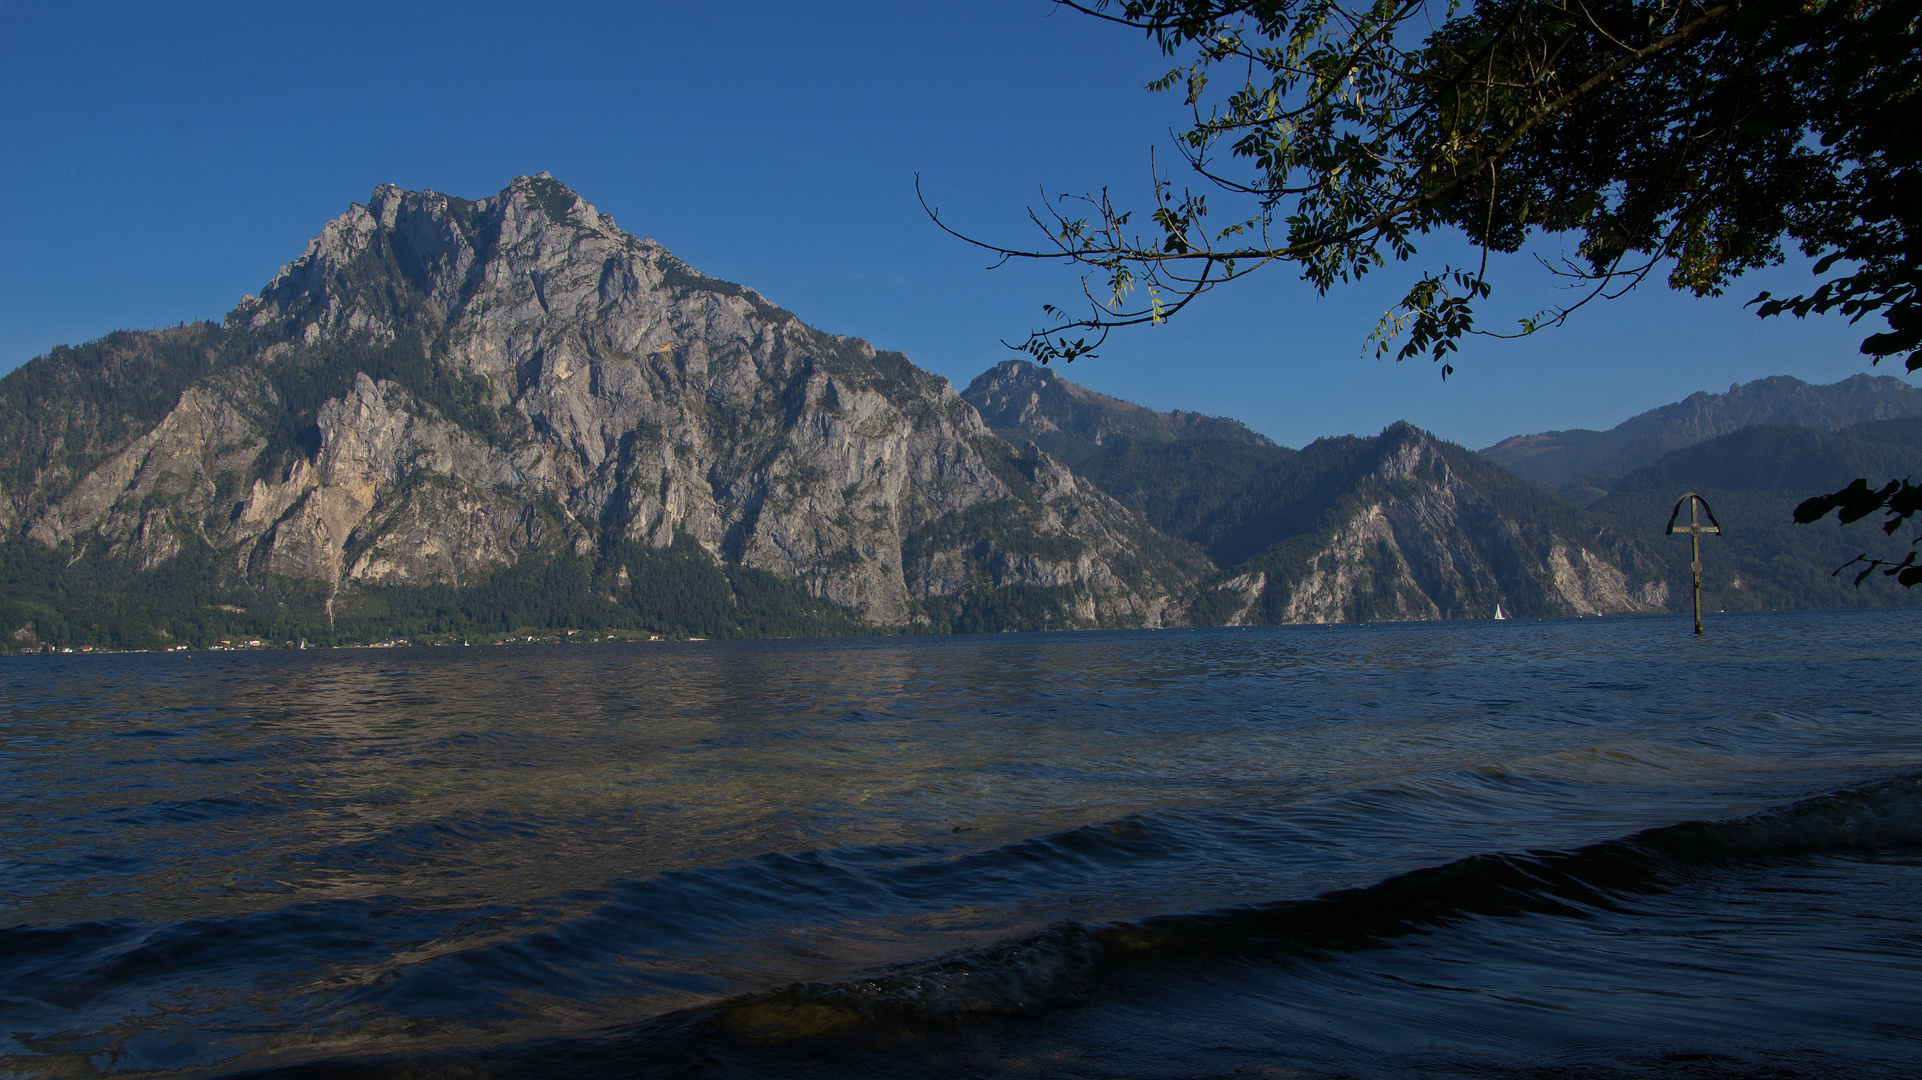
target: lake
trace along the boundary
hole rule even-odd
[[[1922,1057],[1922,611],[1861,610],[1713,616],[1699,641],[1686,616],[831,640],[27,657],[0,659],[0,1069],[18,1076],[535,1077],[1588,1077],[1911,1076]]]

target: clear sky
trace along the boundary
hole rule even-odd
[[[749,284],[821,329],[864,337],[964,385],[1038,322],[1041,304],[1077,296],[1075,272],[1045,265],[1000,268],[934,229],[914,199],[914,174],[951,221],[984,237],[1029,242],[1036,193],[1111,187],[1126,200],[1145,192],[1149,153],[1181,119],[1175,101],[1142,88],[1171,64],[1138,35],[1034,0],[923,2],[373,2],[235,3],[0,0],[0,372],[62,343],[222,314],[298,254],[322,225],[382,182],[482,198],[520,174],[549,170],[632,232],[657,239],[705,273]],[[1530,340],[1468,344],[1445,385],[1433,363],[1366,359],[1362,341],[1414,272],[1399,266],[1358,287],[1319,297],[1284,268],[1201,299],[1173,324],[1118,333],[1101,355],[1072,364],[1068,378],[1144,404],[1232,416],[1288,445],[1408,420],[1476,448],[1511,434],[1563,427],[1603,427],[1695,391],[1782,373],[1824,383],[1872,369],[1855,348],[1863,333],[1836,320],[1759,320],[1742,305],[1762,287],[1792,291],[1807,279],[1796,269],[1742,282],[1724,299],[1699,300],[1654,286]],[[1524,258],[1504,272],[1484,326],[1541,308],[1554,291]]]

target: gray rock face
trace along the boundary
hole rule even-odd
[[[592,555],[622,541],[664,548],[683,535],[722,561],[787,577],[879,624],[902,625],[986,591],[1022,586],[1049,591],[1065,625],[1157,625],[1210,564],[1189,546],[1160,536],[1037,450],[1011,451],[945,381],[864,342],[817,332],[750,289],[702,276],[652,241],[638,239],[544,173],[479,202],[385,186],[324,228],[301,256],[229,315],[165,415],[118,438],[104,434],[78,469],[31,468],[29,457],[62,458],[44,445],[20,445],[3,499],[9,525],[44,545],[98,549],[156,567],[191,539],[213,546],[247,579],[305,581],[332,593],[365,585],[464,584],[532,555]]]
[[[1306,467],[1337,478],[1336,497],[1320,502],[1318,514],[1306,502],[1281,514],[1301,522],[1292,533],[1234,567],[1203,591],[1195,607],[1232,623],[1317,623],[1357,621],[1491,618],[1498,603],[1509,613],[1532,616],[1615,614],[1664,610],[1669,599],[1664,566],[1639,540],[1610,530],[1600,520],[1578,512],[1542,513],[1554,501],[1472,455],[1405,424],[1394,425],[1374,440],[1327,440],[1303,451]]]
[[[1577,513],[1476,456],[1402,423],[1373,438],[1329,438],[1298,452],[1285,450],[1228,420],[1156,411],[1087,391],[1046,368],[1010,360],[976,378],[963,395],[980,409],[992,427],[1011,438],[1055,436],[1085,454],[1076,465],[1081,483],[1098,485],[1164,530],[1200,544],[1223,567],[1190,602],[1189,617],[1195,622],[1231,624],[1489,618],[1499,602],[1512,615],[1589,615],[1663,610],[1668,600],[1667,567],[1644,543],[1603,519]]]

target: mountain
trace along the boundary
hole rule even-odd
[[[990,428],[1016,446],[1035,442],[1168,535],[1186,537],[1214,548],[1213,559],[1225,566],[1236,558],[1205,538],[1221,529],[1212,522],[1249,485],[1285,466],[1298,452],[1277,445],[1234,420],[1185,412],[1162,412],[1085,389],[1047,368],[1024,360],[1006,360],[975,378],[961,395],[981,413]]]
[[[1515,436],[1480,451],[1518,475],[1559,491],[1576,503],[1589,503],[1600,497],[1612,481],[1671,452],[1754,425],[1795,425],[1826,430],[1872,421],[1922,415],[1922,391],[1895,377],[1860,374],[1831,385],[1815,385],[1781,375],[1733,386],[1723,395],[1699,392],[1682,401],[1645,412],[1605,432],[1581,429]]]
[[[1200,545],[1222,570],[1207,581],[1188,612],[1195,623],[1277,623],[1490,617],[1496,605],[1520,615],[1593,614],[1660,610],[1668,599],[1667,567],[1644,535],[1573,507],[1470,452],[1401,423],[1375,437],[1322,439],[1300,451],[1277,446],[1230,420],[1163,413],[1087,391],[1032,363],[1008,360],[975,380],[963,393],[998,433],[1014,442],[1056,437],[1060,453],[1074,455],[1076,474],[1146,518],[1157,529]]]
[[[1712,607],[1772,607],[1911,602],[1826,576],[1855,553],[1888,547],[1871,527],[1788,525],[1794,503],[1852,479],[1922,473],[1922,419],[1846,424],[1853,417],[1922,410],[1921,393],[1896,380],[1860,377],[1827,388],[1773,378],[1653,411],[1610,432],[1545,433],[1472,453],[1405,424],[1289,450],[1226,418],[1158,411],[1087,390],[1023,360],[996,365],[961,393],[898,354],[811,328],[752,289],[703,275],[542,173],[479,201],[385,186],[324,228],[305,252],[219,322],[131,332],[49,352],[0,380],[0,650],[59,644],[149,647],[244,636],[277,641],[453,640],[515,632],[724,636],[1465,618],[1655,611],[1684,597],[1687,547],[1655,532],[1681,489],[1708,495],[1730,532],[1707,543]],[[1507,454],[1537,481],[1591,475],[1592,513],[1497,465]],[[1809,418],[1801,427],[1743,425],[1756,416]]]
[[[117,334],[83,347],[57,349],[0,380],[0,511],[8,620],[108,645],[244,632],[279,637],[512,630],[515,626],[628,627],[698,634],[823,632],[868,626],[950,629],[1158,625],[1212,566],[1194,547],[1159,534],[1035,446],[1002,442],[945,381],[868,342],[817,332],[752,289],[705,276],[541,173],[480,201],[383,185],[323,229],[303,254],[216,324]]]
[[[1001,434],[1019,433],[1018,438],[1034,441],[1049,453],[1073,466],[1096,450],[1121,438],[1161,444],[1189,439],[1215,440],[1274,449],[1274,443],[1235,420],[1181,411],[1162,412],[1092,391],[1066,380],[1048,368],[1023,360],[1006,360],[975,378],[961,396],[974,406],[988,426]]]
[[[1693,491],[1706,497],[1724,533],[1703,538],[1704,606],[1711,611],[1922,604],[1922,590],[1906,589],[1877,577],[1853,586],[1854,571],[1834,576],[1834,570],[1862,553],[1900,559],[1911,536],[1888,537],[1878,529],[1879,517],[1843,526],[1832,517],[1806,526],[1792,522],[1793,508],[1811,495],[1838,489],[1860,476],[1879,483],[1891,477],[1922,476],[1922,417],[1853,425],[1829,432],[1801,426],[1753,426],[1674,452],[1617,480],[1592,509],[1623,524],[1661,529],[1682,492]],[[1681,599],[1688,580],[1689,546],[1682,537],[1670,537],[1659,547]]]
[[[1209,581],[1190,611],[1196,622],[1275,623],[1490,617],[1498,604],[1508,613],[1525,616],[1612,614],[1663,610],[1671,593],[1662,565],[1642,538],[1563,502],[1469,452],[1402,422],[1372,438],[1350,437],[1317,440],[1283,468],[1251,484],[1214,514],[1197,538],[1228,567]]]

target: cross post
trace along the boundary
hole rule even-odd
[[[1693,559],[1692,568],[1694,603],[1694,631],[1697,636],[1704,634],[1701,607],[1702,566],[1699,543],[1701,534],[1721,534],[1722,530],[1706,500],[1696,493],[1688,492],[1678,499],[1665,530],[1666,535],[1684,532],[1690,535]],[[1676,521],[1685,502],[1690,507],[1690,524],[1677,527]],[[1702,524],[1701,516],[1707,516],[1708,524]]]

